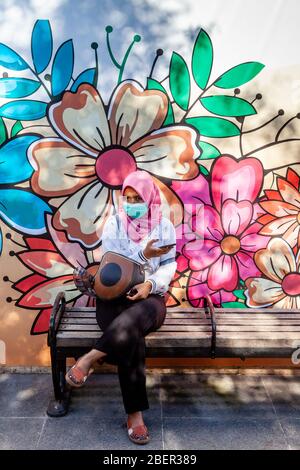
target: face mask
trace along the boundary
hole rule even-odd
[[[133,218],[137,218],[141,217],[146,214],[148,210],[148,206],[147,203],[129,203],[125,202],[124,201],[123,206],[125,212],[128,216]]]

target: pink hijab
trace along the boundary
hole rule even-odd
[[[122,196],[120,200],[118,213],[128,235],[134,242],[139,242],[149,234],[160,222],[162,217],[161,206],[161,200],[158,188],[154,181],[149,173],[143,170],[138,170],[131,173],[124,179],[122,187],[121,195],[124,196],[124,192],[127,186],[132,187],[148,205],[148,212],[143,216],[136,218],[129,217],[124,210]]]

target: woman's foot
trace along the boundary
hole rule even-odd
[[[150,438],[148,430],[143,420],[142,413],[140,412],[135,412],[137,413],[128,414],[127,423],[127,430],[129,439],[133,442],[137,444],[145,444],[149,442]]]
[[[82,387],[85,383],[89,375],[90,375],[94,372],[94,368],[92,367],[95,362],[101,366],[104,361],[104,355],[99,357],[99,353],[100,352],[96,351],[96,356],[93,350],[88,353],[82,356],[78,359],[73,367],[66,373],[65,378],[68,384],[74,387]]]
[[[70,369],[65,375],[65,379],[68,384],[73,387],[78,388],[82,387],[85,383],[88,377],[88,376],[92,374],[94,370],[93,368],[89,368],[87,372],[78,364],[82,362],[79,359]]]

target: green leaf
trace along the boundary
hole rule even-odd
[[[170,69],[170,89],[173,97],[175,101],[182,109],[187,110],[188,108],[190,97],[190,80],[189,71],[186,63],[182,57],[178,53],[173,52],[171,60]]]
[[[226,303],[222,303],[222,307],[225,308],[247,308],[245,304],[241,302],[224,302]]]
[[[212,117],[197,117],[193,118],[188,118],[184,121],[188,124],[196,128],[201,135],[208,137],[229,137],[236,136],[240,134],[240,129],[235,124],[230,121],[226,120],[222,118]]]
[[[199,145],[202,151],[201,156],[198,158],[202,160],[211,159],[218,158],[216,157],[220,156],[220,152],[216,147],[211,144],[206,142],[201,141],[200,140]]]
[[[214,95],[216,96],[211,96],[200,98],[200,102],[206,109],[212,113],[223,116],[235,117],[240,116],[246,116],[256,114],[255,108],[247,101],[241,98],[231,96],[223,95]]]
[[[252,79],[264,68],[264,64],[257,62],[247,62],[238,65],[230,69],[220,76],[214,83],[215,86],[221,88],[232,88],[240,86],[246,83]]]
[[[11,130],[11,138],[18,134],[18,132],[22,130],[23,128],[23,126],[20,121],[16,121]]]
[[[164,126],[175,123],[174,122],[174,118],[173,109],[168,96],[166,89],[157,81],[151,78],[147,78],[147,89],[152,90],[159,90],[163,92],[167,96],[169,104],[168,106],[168,110],[166,118],[163,124]]]
[[[242,300],[246,300],[246,298],[244,294],[244,291],[242,290],[237,290],[233,291],[233,294],[238,298]]]
[[[7,131],[4,120],[0,117],[0,145],[1,145],[7,140],[8,136]]]
[[[213,60],[213,50],[212,43],[209,36],[205,31],[201,29],[195,42],[192,57],[192,73],[195,81],[199,87],[203,90],[207,85],[211,72]]]
[[[206,176],[210,175],[209,174],[209,172],[206,168],[206,167],[200,164],[199,166],[200,172],[201,173]]]

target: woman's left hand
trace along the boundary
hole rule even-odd
[[[145,282],[136,285],[131,289],[136,289],[137,291],[137,293],[133,295],[129,295],[129,294],[126,295],[127,299],[132,300],[146,299],[151,291],[152,285],[150,282],[145,281]]]

